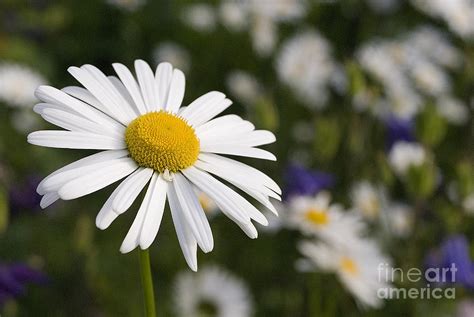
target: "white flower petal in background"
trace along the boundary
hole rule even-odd
[[[201,32],[210,32],[214,30],[216,26],[216,15],[215,8],[209,4],[201,3],[195,3],[185,7],[181,15],[181,19],[184,24],[196,31]]]
[[[329,94],[328,89],[333,73],[337,67],[331,56],[331,49],[329,43],[317,32],[313,30],[307,30],[297,34],[284,42],[278,54],[275,66],[279,79],[292,90],[299,99],[310,108],[315,108],[320,109],[326,106],[326,102]]]
[[[146,4],[146,0],[106,0],[108,4],[109,4],[116,7],[126,11],[132,12],[137,10]]]
[[[20,107],[18,108],[30,107],[37,100],[34,94],[35,89],[39,86],[47,83],[45,78],[34,70],[24,65],[5,62],[0,63],[0,101],[11,107]]]
[[[162,42],[157,45],[153,52],[153,56],[154,60],[157,65],[162,62],[167,62],[175,66],[185,72],[187,72],[191,65],[191,59],[190,55],[186,49],[180,45],[176,43],[172,42]]]
[[[387,281],[384,274],[380,274],[379,267],[390,270],[391,260],[381,253],[378,247],[373,241],[361,239],[353,241],[349,248],[342,248],[323,243],[316,243],[307,241],[300,243],[299,248],[302,254],[316,266],[320,270],[328,272],[335,273],[343,285],[362,306],[366,308],[377,308],[383,306],[383,299],[379,298],[378,290],[390,287],[391,281]]]
[[[180,273],[177,277],[175,282],[173,295],[174,309],[178,317],[192,317],[207,316],[232,317],[248,317],[252,316],[253,308],[251,295],[247,287],[244,282],[222,268],[215,266],[209,266],[202,269],[196,275],[189,272]]]
[[[350,196],[352,203],[352,208],[362,216],[369,220],[374,220],[379,217],[386,199],[383,189],[379,188],[367,181],[361,181],[353,185]]]
[[[238,100],[246,105],[250,106],[254,105],[257,101],[263,94],[263,89],[261,85],[258,81],[256,77],[249,73],[241,70],[235,70],[228,74],[226,81],[226,85],[232,95]]]
[[[389,154],[389,162],[392,167],[397,174],[403,175],[407,172],[410,167],[415,166],[419,166],[426,162],[427,158],[427,154],[424,148],[420,144],[402,141],[399,141],[394,144]]]

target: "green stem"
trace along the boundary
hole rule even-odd
[[[143,292],[144,292],[145,312],[145,317],[156,317],[156,312],[155,305],[153,284],[150,263],[149,249],[143,250],[139,249],[140,274],[141,276]]]

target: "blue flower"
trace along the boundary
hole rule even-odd
[[[456,283],[462,285],[467,288],[474,289],[474,266],[470,256],[469,247],[469,243],[464,235],[453,235],[445,239],[441,245],[440,248],[429,253],[426,259],[426,264],[427,268],[450,268],[454,265],[456,269],[455,273],[451,270],[446,270],[445,280],[439,282],[450,283]]]
[[[407,119],[398,118],[394,116],[390,116],[385,120],[386,128],[386,146],[389,151],[395,142],[402,141],[411,142],[415,141],[414,124],[413,120]]]
[[[321,190],[331,188],[335,182],[334,176],[328,173],[307,169],[301,166],[295,165],[290,165],[285,172],[285,182],[284,199],[287,199],[293,196],[302,195],[314,195],[321,191]]]
[[[24,295],[26,291],[26,284],[30,283],[34,283],[41,284],[46,282],[47,278],[45,274],[24,264],[20,263],[5,265],[0,265],[0,306],[2,306],[6,300],[18,297]]]

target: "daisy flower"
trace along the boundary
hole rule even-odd
[[[175,304],[175,309],[178,316],[189,317],[207,316],[228,317],[246,317],[251,316],[252,310],[251,296],[247,287],[241,280],[222,269],[218,267],[213,266],[202,269],[197,275],[186,272],[179,275],[176,281],[174,294]]]
[[[277,160],[270,152],[255,147],[275,142],[275,137],[270,131],[256,130],[253,124],[235,115],[216,117],[233,103],[221,92],[212,91],[198,98],[186,107],[181,107],[185,89],[185,75],[178,69],[174,69],[168,62],[158,65],[155,74],[146,62],[138,59],[135,63],[136,79],[128,68],[121,64],[112,64],[118,77],[105,75],[94,66],[71,67],[67,70],[86,88],[71,86],[61,90],[48,86],[40,86],[35,93],[42,102],[33,107],[45,120],[66,130],[50,130],[33,132],[28,137],[28,143],[46,147],[99,150],[99,152],[65,166],[45,178],[39,185],[37,190],[43,197],[40,205],[45,208],[59,199],[70,200],[90,194],[125,178],[115,190],[97,215],[96,224],[98,228],[105,229],[121,214],[128,210],[143,189],[147,187],[145,196],[133,223],[120,248],[121,253],[127,253],[139,246],[143,250],[148,248],[156,237],[167,201],[184,256],[190,268],[197,271],[197,244],[205,252],[211,252],[214,244],[212,233],[204,211],[194,190],[197,187],[213,199],[221,211],[236,223],[251,238],[257,238],[257,231],[251,220],[266,225],[267,221],[261,212],[237,192],[210,174],[212,174],[228,182],[254,198],[272,211],[276,212],[268,197],[279,199],[281,191],[277,184],[259,170],[222,155],[233,155],[272,160]]]
[[[327,242],[337,245],[345,245],[350,241],[356,238],[364,232],[365,226],[361,218],[352,213],[344,212],[341,206],[334,204],[330,204],[331,197],[328,192],[323,191],[319,193],[314,197],[308,196],[298,196],[291,199],[289,203],[288,212],[288,219],[290,226],[297,228],[307,235],[315,235]]]
[[[378,289],[387,289],[390,285],[386,278],[385,270],[390,270],[390,260],[381,253],[376,244],[371,241],[358,239],[352,242],[351,246],[347,248],[341,248],[335,247],[322,243],[311,242],[307,241],[300,243],[299,248],[301,253],[308,258],[310,262],[322,271],[335,273],[343,285],[354,297],[360,305],[366,308],[371,307],[376,308],[382,306],[383,302],[378,293]],[[382,272],[379,268],[383,268]]]
[[[389,153],[389,162],[392,167],[396,173],[400,175],[404,175],[408,171],[410,167],[414,167],[419,166],[426,162],[427,158],[427,154],[424,148],[420,144],[408,142],[400,141],[395,143]]]
[[[376,188],[374,185],[367,181],[361,181],[354,185],[351,191],[351,197],[353,208],[365,218],[373,220],[378,218],[385,200],[385,196],[383,190]]]

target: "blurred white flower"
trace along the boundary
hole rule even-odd
[[[219,16],[221,20],[225,27],[234,32],[241,31],[249,25],[248,17],[248,13],[243,6],[241,2],[233,1],[224,1],[220,3],[219,9]]]
[[[288,206],[288,219],[289,225],[300,230],[307,235],[313,235],[318,237],[329,243],[337,245],[348,245],[365,231],[365,225],[360,217],[355,214],[343,211],[340,205],[330,203],[331,198],[328,192],[323,191],[319,193],[314,197],[306,196],[297,196],[291,199]]]
[[[442,96],[436,103],[438,111],[448,122],[458,125],[462,125],[466,123],[469,119],[469,111],[468,107],[458,100],[452,97],[448,96]]]
[[[0,66],[0,100],[13,107],[25,107],[32,108],[34,104],[37,100],[33,93],[38,86],[48,83],[45,78],[34,70],[26,66],[12,63],[2,63]]]
[[[216,203],[204,192],[195,188],[195,191],[198,198],[198,200],[202,207],[208,218],[212,218],[213,217],[218,213],[219,209]]]
[[[154,49],[153,56],[155,63],[158,64],[162,62],[168,62],[174,65],[184,71],[188,71],[190,67],[191,61],[190,55],[186,49],[180,45],[176,43],[172,42],[162,42]]]
[[[373,220],[379,217],[385,199],[386,199],[384,191],[380,188],[378,188],[369,182],[367,181],[360,181],[353,186],[350,195],[353,207],[354,210],[360,214],[366,219]]]
[[[107,4],[108,3],[121,9],[126,10],[131,12],[136,10],[143,6],[146,2],[146,0],[107,0]]]
[[[474,193],[472,193],[463,199],[463,207],[468,214],[474,215]]]
[[[464,299],[457,304],[457,312],[455,316],[458,317],[470,317],[474,316],[474,301],[471,299]]]
[[[331,50],[329,44],[318,32],[312,30],[308,30],[291,38],[284,43],[281,50],[278,55],[276,65],[276,69],[279,79],[291,88],[294,92],[304,103],[313,108],[324,108],[328,95],[328,85],[335,69],[336,65],[331,56]]]
[[[434,17],[443,19],[448,25],[452,31],[465,38],[470,39],[474,38],[474,24],[472,23],[474,20],[474,1],[470,0],[412,0],[412,2],[417,8]]]
[[[411,207],[405,204],[397,203],[391,203],[388,207],[383,209],[385,211],[384,215],[386,218],[389,229],[392,234],[397,237],[404,238],[408,236],[412,232],[414,223],[414,215],[413,211]]]
[[[292,22],[299,20],[306,14],[307,8],[306,1],[300,0],[288,0],[268,1],[254,0],[240,1],[228,0],[221,3],[219,10],[222,22],[229,30],[236,31],[240,31],[248,26],[255,51],[262,56],[268,56],[273,50],[278,40],[278,24]]]
[[[358,93],[354,98],[354,104],[357,109],[366,109],[370,105],[379,105],[371,109],[379,116],[394,115],[407,119],[411,118],[419,112],[426,103],[424,98],[431,97],[438,99],[450,93],[451,89],[451,81],[445,68],[455,68],[462,64],[462,55],[445,38],[442,34],[429,27],[420,27],[402,38],[395,40],[374,40],[362,46],[356,54],[358,61],[362,67],[381,84],[383,89],[378,101],[371,100],[368,94]]]
[[[251,295],[247,287],[244,282],[223,269],[215,266],[204,268],[197,273],[186,272],[179,274],[175,282],[174,295],[174,306],[178,317],[196,317],[207,316],[230,317],[247,317],[251,316],[253,311]]]
[[[438,66],[432,63],[424,61],[419,61],[413,65],[413,67],[411,70],[411,74],[415,82],[420,90],[426,94],[433,96],[438,96],[444,94],[451,88],[449,80],[445,72]]]
[[[263,95],[263,89],[261,85],[258,81],[256,77],[249,73],[241,70],[235,70],[228,74],[226,81],[226,85],[232,95],[238,99],[238,100],[247,105],[254,105],[258,99]]]
[[[183,22],[191,28],[197,31],[202,32],[210,32],[214,30],[216,26],[216,13],[214,8],[210,5],[202,3],[195,3],[197,4],[188,5],[181,14],[181,18]]]
[[[392,167],[397,174],[403,175],[407,172],[410,167],[415,166],[419,166],[423,164],[427,159],[427,155],[425,150],[420,144],[407,142],[403,141],[399,141],[394,144],[389,154],[389,162]]]
[[[300,243],[299,248],[300,252],[316,265],[316,267],[322,271],[335,273],[343,285],[363,307],[372,307],[377,308],[383,306],[383,301],[378,295],[378,290],[390,287],[390,283],[385,278],[385,274],[380,274],[379,266],[385,269],[390,267],[391,260],[382,254],[377,245],[373,241],[360,239],[352,242],[350,247],[346,248],[341,248],[335,247],[322,243],[311,242],[307,241]]]

